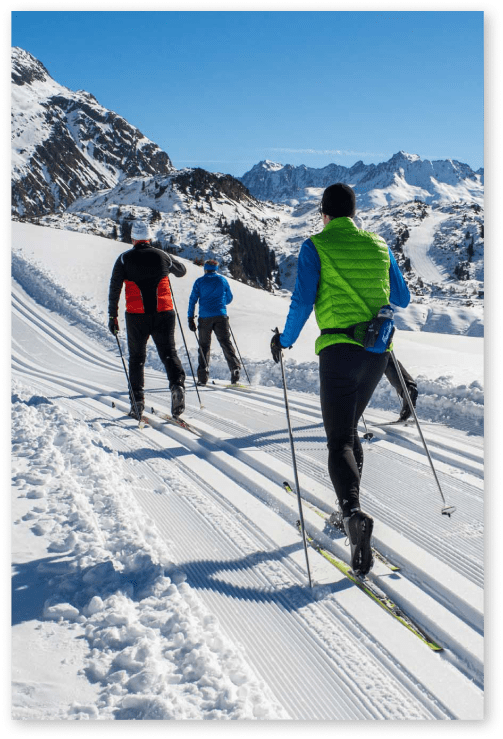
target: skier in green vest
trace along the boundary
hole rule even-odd
[[[373,519],[361,510],[359,493],[363,464],[363,451],[357,430],[358,422],[387,366],[394,328],[392,303],[403,308],[410,302],[410,293],[396,262],[383,239],[376,234],[357,229],[354,220],[356,201],[354,190],[346,184],[336,182],[324,191],[320,208],[324,229],[304,242],[299,253],[296,283],[284,331],[273,336],[271,347],[273,359],[279,363],[281,350],[293,346],[314,307],[320,334],[316,341],[315,352],[319,355],[320,399],[329,452],[328,469],[342,513],[344,527],[351,546],[351,567],[356,575],[367,575],[373,564],[371,542]]]

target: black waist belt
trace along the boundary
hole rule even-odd
[[[357,323],[344,328],[326,328],[321,330],[321,335],[340,334],[344,334],[367,349],[374,347],[379,335],[381,328],[385,323],[391,320],[385,317],[377,316],[369,321]],[[386,349],[390,347],[394,332],[394,326],[392,326],[387,340]]]
[[[325,328],[321,330],[321,335],[344,334],[357,341],[363,343],[360,338],[355,338],[356,331],[360,337],[364,336],[368,326],[370,322],[362,322],[360,323],[354,324],[344,328]]]

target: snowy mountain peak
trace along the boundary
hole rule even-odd
[[[169,156],[122,117],[100,105],[91,93],[84,91],[74,92],[54,81],[42,63],[25,50],[15,47],[12,52],[12,212],[24,217],[38,216],[65,208],[78,198],[98,190],[112,187],[127,177],[167,174],[175,170]]]
[[[270,160],[262,160],[254,165],[251,172],[255,172],[260,177],[260,173],[275,172],[279,171],[285,168],[285,165]],[[287,167],[291,165],[286,165]]]
[[[398,162],[402,160],[411,162],[420,161],[420,156],[415,154],[411,154],[401,150],[393,155],[389,162]]]
[[[270,160],[262,160],[257,166],[261,167],[269,171],[277,171],[283,168],[284,166],[283,164],[274,162]]]
[[[13,83],[22,86],[26,84],[31,84],[37,81],[44,82],[48,79],[52,79],[49,73],[42,63],[36,59],[33,55],[19,47],[13,47],[11,56],[12,60],[12,79]]]

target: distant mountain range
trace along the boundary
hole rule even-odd
[[[422,160],[419,156],[400,151],[385,163],[365,165],[361,160],[349,168],[332,163],[322,168],[312,168],[305,166],[283,165],[266,160],[257,164],[240,179],[253,195],[258,199],[294,205],[317,196],[311,189],[323,189],[334,182],[344,182],[356,189],[358,208],[374,208],[415,200],[420,200],[427,203],[453,202],[458,201],[483,203],[483,168],[474,172],[468,165],[452,160],[440,160],[436,161]]]
[[[209,257],[218,258],[223,272],[245,283],[270,290],[294,289],[298,252],[304,239],[322,229],[317,205],[325,186],[342,180],[356,188],[360,226],[381,234],[390,245],[418,300],[448,297],[470,301],[483,295],[483,170],[473,171],[468,165],[449,160],[431,161],[400,151],[388,161],[377,165],[359,162],[348,168],[333,163],[321,169],[262,161],[239,179],[227,174],[211,173],[200,168],[176,170],[167,154],[119,115],[101,106],[90,92],[74,92],[54,81],[43,64],[24,49],[12,48],[12,217],[50,227],[92,233],[128,244],[132,219],[141,218],[150,224],[155,242],[173,253],[200,263]],[[415,272],[406,250],[411,230],[423,223],[431,223],[432,256],[446,277],[431,285]],[[440,209],[446,218],[436,218]]]

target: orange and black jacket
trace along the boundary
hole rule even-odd
[[[117,317],[119,300],[123,284],[125,283],[126,313],[152,314],[173,310],[173,303],[168,274],[173,273],[177,278],[186,275],[186,269],[184,265],[177,261],[170,255],[146,242],[140,242],[131,249],[121,254],[114,265],[109,288],[109,316]]]

